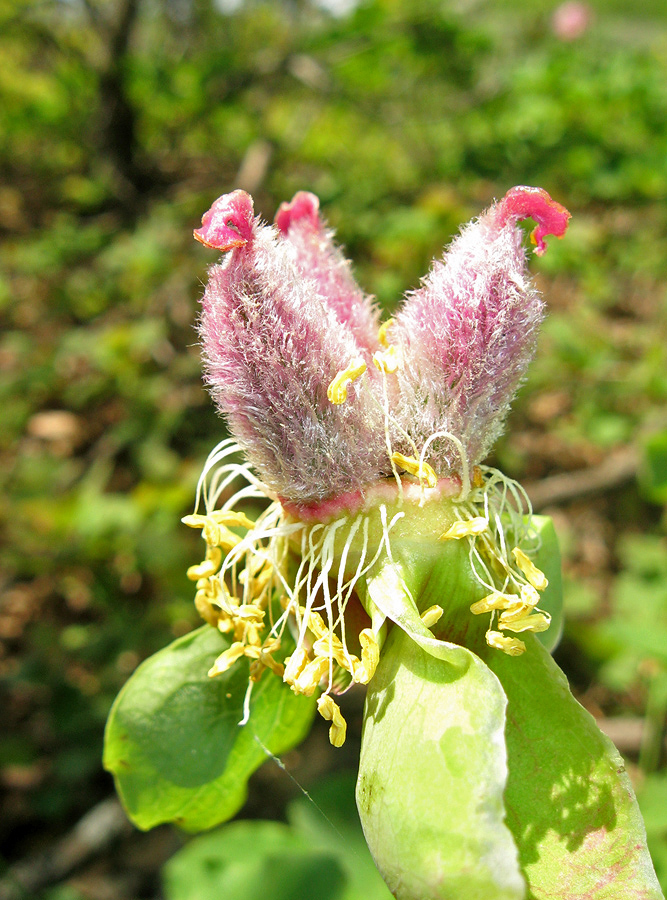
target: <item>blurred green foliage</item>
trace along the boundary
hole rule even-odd
[[[214,896],[233,897],[237,900],[249,900],[260,895],[267,900],[292,900],[296,897],[316,897],[320,900],[387,900],[392,896],[375,867],[364,839],[355,803],[354,792],[356,772],[344,772],[322,781],[312,793],[291,802],[287,810],[287,824],[267,821],[239,822],[227,825],[192,841],[169,861],[164,873],[166,900],[206,900]]]
[[[3,720],[0,772],[4,790],[0,829],[6,862],[64,829],[111,788],[100,767],[102,726],[116,692],[142,658],[198,625],[185,568],[200,557],[196,536],[178,522],[191,506],[200,466],[223,430],[201,385],[195,323],[198,297],[212,254],[190,240],[191,230],[216,196],[235,187],[247,188],[266,218],[298,189],[313,189],[355,263],[361,283],[388,308],[417,281],[460,225],[515,183],[541,184],[574,212],[570,232],[533,268],[551,306],[536,359],[495,459],[509,474],[530,481],[599,464],[621,446],[643,447],[641,491],[631,483],[565,506],[556,517],[563,541],[570,620],[559,658],[587,706],[600,714],[644,717],[647,735],[635,764],[656,856],[667,879],[667,813],[652,791],[664,793],[664,689],[667,637],[667,541],[664,528],[667,361],[667,16],[662,4],[595,3],[589,30],[576,41],[559,40],[549,24],[556,4],[543,0],[520,10],[513,3],[371,0],[336,18],[306,0],[224,3],[194,0],[0,0],[0,661]]]

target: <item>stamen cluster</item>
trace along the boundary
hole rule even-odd
[[[265,489],[246,464],[234,461],[241,451],[233,440],[226,440],[211,453],[197,490],[205,511],[184,517],[183,522],[200,530],[207,546],[204,561],[188,569],[188,577],[196,583],[195,605],[206,622],[234,639],[212,665],[208,675],[215,678],[244,657],[249,660],[249,685],[246,701],[247,716],[252,688],[267,669],[287,683],[296,695],[310,696],[322,690],[317,702],[318,712],[331,723],[330,741],[340,747],[346,738],[346,723],[332,695],[369,682],[376,670],[385,628],[385,617],[371,607],[366,609],[368,625],[351,627],[347,614],[351,604],[358,604],[362,586],[387,559],[392,559],[392,534],[400,522],[404,530],[411,517],[428,514],[439,498],[439,509],[450,523],[439,539],[444,542],[467,540],[470,571],[487,595],[470,606],[472,614],[491,613],[486,639],[489,645],[513,656],[525,652],[525,643],[502,632],[544,631],[550,623],[549,615],[536,607],[548,580],[528,557],[538,546],[530,527],[530,504],[519,486],[492,468],[474,468],[472,489],[465,499],[455,496],[456,483],[429,488],[425,484],[403,485],[404,494],[390,484],[362,506],[352,498],[322,522],[298,520],[279,501],[272,501],[254,522],[235,507],[251,499],[266,498]],[[435,604],[421,613],[421,620],[429,630],[440,620],[444,608]],[[240,476],[247,482],[218,507],[218,503]]]

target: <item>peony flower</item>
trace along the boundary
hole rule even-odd
[[[525,644],[516,634],[546,631],[551,616],[538,605],[547,580],[530,559],[540,543],[524,516],[530,507],[520,487],[480,463],[502,428],[511,400],[534,350],[543,304],[528,274],[518,221],[530,216],[538,223],[533,235],[538,255],[545,251],[545,234],[564,235],[570,214],[541,189],[517,187],[465,229],[393,319],[379,326],[376,307],[354,282],[349,267],[320,218],[317,198],[303,191],[278,210],[275,229],[255,218],[251,198],[241,190],[222,196],[204,216],[195,238],[228,255],[210,270],[200,320],[207,383],[236,440],[224,441],[211,455],[202,484],[206,511],[185,521],[202,529],[208,546],[206,560],[188,573],[198,582],[197,605],[207,621],[236,638],[211,671],[223,672],[243,655],[252,659],[256,677],[267,667],[280,674],[296,694],[320,691],[319,710],[332,721],[332,743],[343,743],[345,726],[332,694],[373,677],[388,620],[397,621],[419,642],[434,640],[430,629],[446,614],[443,604],[424,611],[404,597],[395,608],[373,596],[372,579],[409,534],[425,530],[443,558],[459,553],[443,546],[453,541],[468,544],[473,574],[480,592],[467,615],[487,616],[486,643],[513,656],[524,652]],[[271,498],[271,503],[254,525],[235,511],[238,502],[250,496]],[[283,592],[283,612],[266,632],[262,630],[274,588]],[[274,660],[285,629],[294,634],[297,646],[282,666]],[[218,500],[238,473],[250,483],[217,509]],[[367,627],[351,629],[363,616],[349,613],[362,602]],[[243,541],[230,534],[229,524],[249,528]],[[241,447],[248,463],[229,462]],[[239,591],[237,571],[245,566],[245,582]],[[406,579],[397,578],[409,598]]]
[[[194,237],[226,255],[210,270],[199,323],[207,385],[232,434],[212,451],[200,480],[195,513],[183,521],[203,532],[206,558],[187,572],[196,585],[195,604],[207,624],[141,665],[118,699],[108,721],[106,759],[127,805],[142,828],[169,819],[191,828],[209,827],[233,815],[243,802],[245,782],[265,753],[281,753],[302,739],[316,703],[336,747],[346,741],[346,722],[336,698],[354,685],[367,685],[356,800],[366,839],[379,870],[396,900],[661,899],[630,781],[614,747],[570,694],[564,677],[549,655],[558,638],[560,566],[555,534],[549,520],[532,515],[528,498],[518,484],[484,463],[532,356],[544,306],[527,270],[519,220],[533,218],[535,253],[545,252],[545,235],[564,235],[570,214],[541,188],[517,187],[460,232],[417,290],[407,295],[394,318],[380,324],[373,300],[362,292],[319,214],[317,197],[303,191],[280,207],[273,227],[255,217],[251,197],[239,190],[216,200]]]

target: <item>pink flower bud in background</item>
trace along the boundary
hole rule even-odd
[[[563,41],[570,42],[578,39],[587,31],[592,21],[593,16],[590,7],[585,3],[574,0],[570,0],[558,6],[552,16],[551,25],[555,36]]]
[[[500,433],[513,396],[534,352],[537,331],[543,315],[543,302],[527,273],[522,231],[517,226],[517,221],[530,216],[539,223],[533,234],[538,255],[545,251],[545,234],[563,235],[570,214],[540,189],[517,187],[461,232],[450,246],[441,262],[436,262],[420,289],[409,295],[388,334],[392,342],[399,344],[403,363],[397,373],[400,390],[399,421],[420,448],[436,432],[447,432],[462,443],[466,458],[463,468],[480,463]],[[437,471],[461,471],[460,447],[445,435],[434,441],[427,459]]]
[[[338,318],[335,308],[319,295],[319,280],[296,267],[292,246],[253,216],[252,198],[244,192],[237,191],[219,198],[204,217],[195,237],[207,246],[230,251],[224,260],[211,268],[203,300],[200,328],[204,351],[206,381],[219,408],[227,417],[230,429],[267,486],[285,500],[312,501],[358,489],[377,480],[388,469],[381,409],[371,396],[368,379],[359,379],[349,385],[346,403],[331,403],[326,390],[338,372],[362,354],[352,330]]]
[[[349,262],[333,242],[333,233],[327,229],[319,214],[319,200],[314,194],[301,191],[296,194],[290,203],[281,204],[275,218],[275,224],[289,245],[296,265],[301,273],[316,280],[321,300],[333,310],[340,321],[349,326],[362,348],[367,349],[368,363],[373,351],[378,349],[379,312],[368,296],[364,294],[354,279]]]

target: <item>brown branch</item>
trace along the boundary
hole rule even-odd
[[[68,834],[48,850],[23,860],[14,865],[0,881],[0,900],[19,900],[63,879],[88,859],[101,853],[118,838],[132,829],[118,801],[114,798],[108,798],[98,804],[85,814]]]
[[[633,481],[636,476],[638,465],[638,452],[634,446],[620,448],[612,453],[598,465],[581,470],[554,475],[537,482],[524,485],[534,509],[539,510],[552,505],[557,505],[594,494],[603,493]]]

